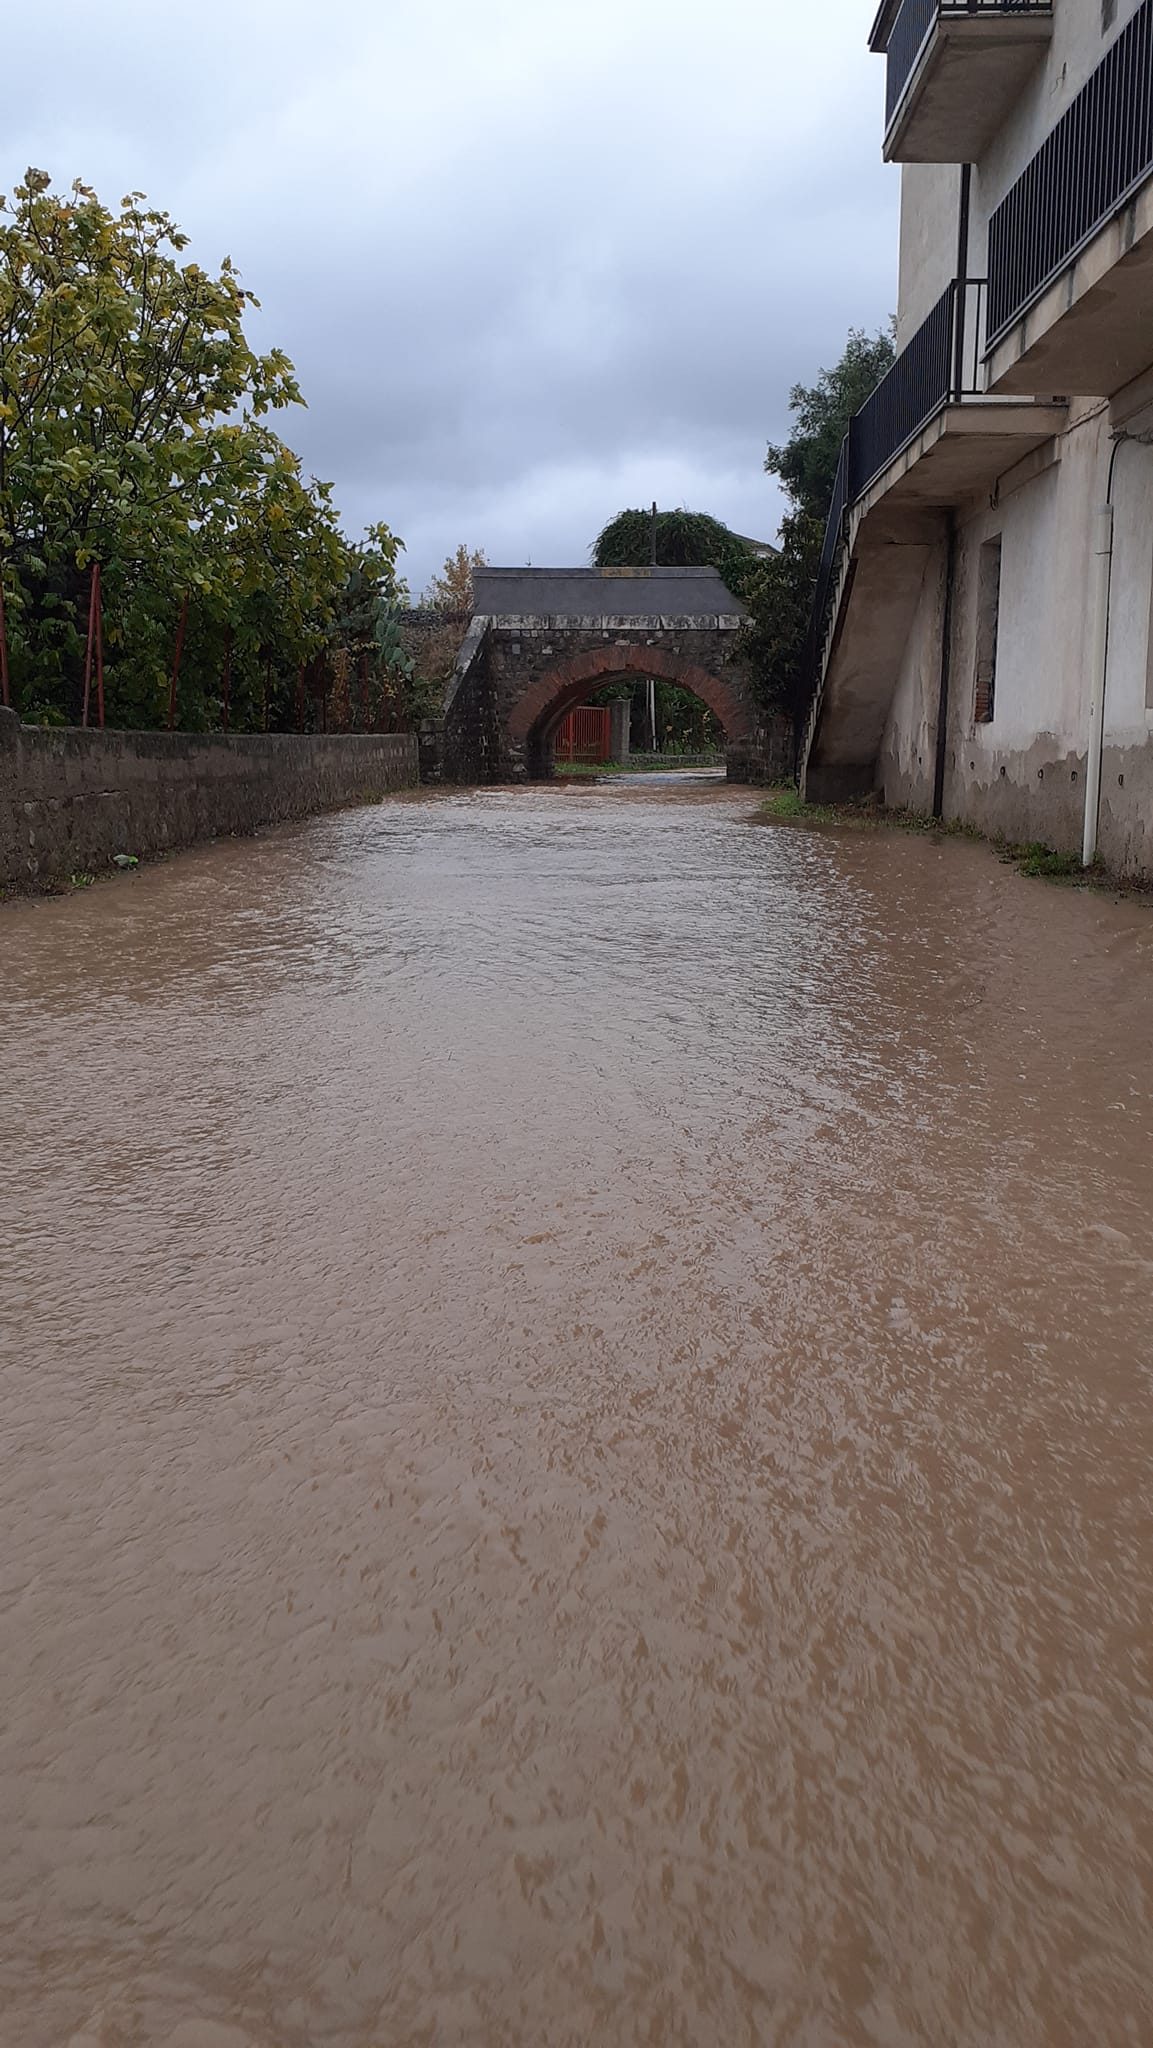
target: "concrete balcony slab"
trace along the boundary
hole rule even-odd
[[[1074,396],[1111,396],[1147,370],[1153,360],[1153,179],[1152,175],[1086,243],[996,344],[987,358],[988,389],[997,394],[1013,394],[1043,390]]]
[[[853,516],[858,529],[879,505],[891,508],[956,506],[988,489],[1006,470],[1065,428],[1068,413],[1064,402],[975,397],[947,406],[937,413],[864,493]]]
[[[884,158],[890,162],[964,163],[977,161],[1008,115],[1052,38],[1051,13],[938,16],[895,110],[884,141]]]

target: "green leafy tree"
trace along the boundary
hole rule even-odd
[[[211,603],[198,611],[210,661],[208,712],[214,711],[216,680],[222,665],[224,636],[230,636],[235,671],[234,702],[242,715],[231,723],[287,725],[297,721],[300,668],[315,668],[335,639],[353,552],[339,530],[329,485],[304,480],[297,457],[271,435],[262,454],[257,433],[249,436],[253,467],[245,491],[219,506],[203,537],[214,553]]]
[[[0,554],[15,700],[25,717],[76,718],[81,690],[91,564],[101,564],[109,716],[113,722],[145,726],[164,722],[178,623],[186,620],[179,704],[182,725],[218,723],[227,678],[232,723],[288,722],[297,701],[300,667],[316,661],[331,638],[350,557],[325,486],[304,479],[297,459],[265,422],[265,415],[302,402],[291,364],[280,350],[257,355],[244,334],[245,315],[256,302],[227,258],[215,277],[182,257],[188,240],[172,220],[134,192],[111,210],[78,181],[67,197],[52,193],[47,174],[33,170],[0,207]]]
[[[824,523],[831,502],[841,444],[852,416],[858,412],[894,362],[892,325],[870,337],[863,330],[851,329],[843,355],[832,368],[821,370],[814,386],[794,385],[789,397],[794,423],[787,441],[780,446],[769,444],[764,468],[779,477],[793,509]]]
[[[780,524],[778,553],[758,564],[756,575],[744,596],[750,615],[740,639],[741,652],[750,660],[765,702],[796,716],[804,690],[802,663],[822,545],[824,523],[802,510],[788,512]]]
[[[415,662],[405,639],[404,622],[409,605],[409,589],[399,572],[399,559],[405,544],[382,522],[367,528],[364,543],[352,551],[338,615],[335,640],[348,657],[352,724],[377,728],[405,723],[424,715],[415,685]]]
[[[841,445],[853,414],[863,405],[894,361],[892,329],[870,337],[861,330],[851,330],[842,356],[831,369],[822,370],[813,386],[795,385],[789,397],[794,424],[786,442],[768,447],[764,468],[779,477],[790,505],[780,526],[778,554],[760,562],[742,594],[752,615],[742,637],[742,647],[754,666],[765,700],[799,719],[807,691],[804,655],[827,516],[832,500]]]

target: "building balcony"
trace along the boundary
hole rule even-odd
[[[1065,401],[988,393],[983,362],[988,284],[983,279],[954,281],[850,425],[846,441],[846,506],[857,524],[876,507],[906,510],[951,508],[986,491],[1004,471],[1063,428],[1068,413]]]
[[[993,215],[989,227],[989,333],[987,343],[987,385],[1005,394],[1040,389],[1073,395],[1110,396],[1150,366],[1153,356],[1153,0],[1145,0]]]
[[[951,510],[987,495],[1002,476],[1064,429],[1068,413],[1064,403],[987,394],[983,371],[985,281],[954,281],[850,426],[842,451],[817,582],[807,658],[812,699],[808,727],[800,745],[804,792],[814,800],[836,800],[868,792],[931,550],[943,540]]]
[[[988,395],[983,365],[987,295],[985,279],[954,280],[860,411],[851,420],[842,448],[825,537],[814,616],[818,633],[849,527],[874,505],[948,508],[977,493],[1065,424],[1065,405]]]
[[[884,0],[871,32],[870,46],[887,57],[886,130],[884,150],[885,161],[961,163],[976,161],[1006,118],[1052,36],[1052,0]]]

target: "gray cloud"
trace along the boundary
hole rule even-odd
[[[582,561],[597,528],[625,502],[688,503],[761,535],[776,530],[780,500],[761,467],[765,441],[786,431],[788,388],[837,356],[849,324],[879,325],[895,300],[895,180],[879,163],[881,77],[855,0],[823,0],[819,10],[753,0],[716,0],[709,14],[687,0],[497,0],[481,11],[458,0],[332,0],[322,10],[297,0],[202,0],[192,16],[119,0],[94,10],[64,9],[7,29],[6,74],[21,81],[0,159],[0,187],[35,161],[64,183],[79,173],[110,199],[139,186],[190,229],[199,261],[231,254],[262,301],[255,338],[284,346],[296,362],[310,408],[279,423],[314,472],[332,480],[349,531],[382,516],[407,538],[409,574],[418,588],[460,539],[508,562]]]

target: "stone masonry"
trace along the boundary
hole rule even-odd
[[[417,740],[411,735],[229,735],[24,728],[13,712],[0,709],[0,883],[40,886],[106,868],[116,854],[148,855],[353,803],[371,801],[418,782]]]
[[[763,710],[736,646],[745,615],[713,570],[663,570],[645,571],[488,571],[478,578],[478,604],[565,603],[575,608],[565,612],[478,610],[468,630],[448,692],[443,739],[443,774],[456,782],[495,782],[545,778],[552,772],[554,734],[567,713],[606,683],[656,678],[690,690],[707,704],[724,728],[734,780],[770,780],[791,771],[791,734],[784,721]],[[639,608],[652,599],[686,607],[679,611],[649,612]],[[621,610],[590,610],[614,602]]]

